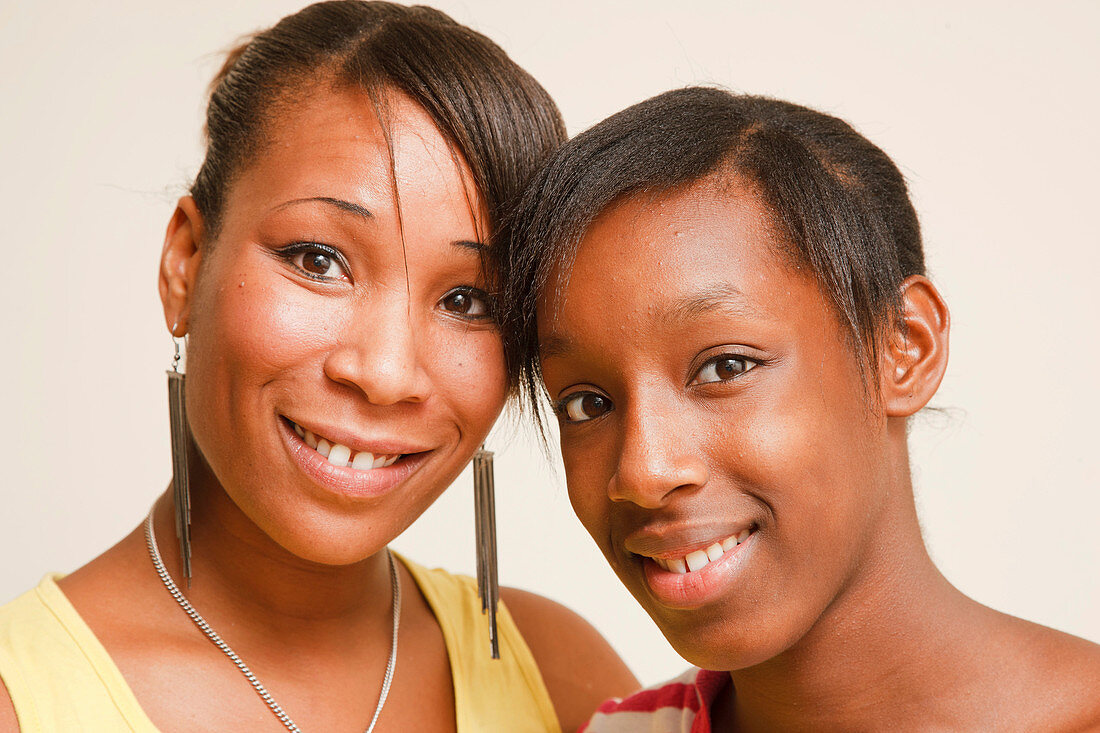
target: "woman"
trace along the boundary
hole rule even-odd
[[[423,512],[466,465],[502,409],[510,384],[494,319],[488,265],[508,235],[503,217],[529,174],[563,137],[561,118],[543,90],[488,40],[429,8],[344,0],[309,6],[233,51],[213,85],[207,118],[207,156],[189,195],[181,198],[169,224],[158,277],[165,318],[174,338],[187,338],[186,428],[175,479],[190,488],[161,496],[145,524],[101,556],[60,581],[50,578],[0,612],[0,729],[47,730],[555,730],[576,727],[603,696],[631,690],[635,680],[601,638],[579,618],[542,598],[504,588],[499,615],[499,660],[490,659],[489,638],[473,582],[392,558],[385,546]]]
[[[548,392],[561,428],[561,446],[573,508],[618,575],[681,655],[698,667],[672,682],[602,706],[587,731],[958,730],[1093,730],[1100,725],[1100,646],[993,610],[966,597],[938,572],[921,539],[909,468],[906,423],[935,393],[947,364],[949,314],[941,295],[926,277],[918,221],[899,170],[884,153],[840,120],[790,103],[695,87],[667,93],[616,114],[560,148],[533,183],[518,214],[527,229],[510,258],[506,302],[518,304],[511,318],[531,402]]]

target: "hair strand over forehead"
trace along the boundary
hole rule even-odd
[[[566,137],[561,115],[545,90],[488,38],[459,24],[440,11],[424,6],[406,6],[379,0],[333,0],[313,4],[244,40],[230,53],[212,83],[205,125],[206,155],[191,189],[210,241],[217,239],[230,185],[263,149],[272,122],[304,96],[321,90],[360,89],[366,91],[390,141],[384,113],[386,95],[391,92],[404,93],[428,113],[456,157],[467,165],[485,217],[483,230],[490,262],[495,262],[511,235],[509,213],[537,168]]]

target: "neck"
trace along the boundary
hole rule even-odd
[[[976,626],[989,610],[963,595],[942,576],[929,556],[922,540],[906,469],[903,486],[876,535],[871,538],[869,556],[860,563],[860,571],[798,643],[764,663],[731,672],[736,698],[724,701],[714,710],[716,719],[726,723],[725,728],[745,731],[799,729],[831,730],[886,729],[929,710],[963,686],[974,669],[960,651],[974,646]]]
[[[965,619],[970,601],[952,587],[929,562],[922,581],[904,588],[879,587],[875,593],[861,594],[836,605],[814,628],[793,647],[763,664],[730,673],[735,687],[738,730],[776,730],[809,727],[813,729],[864,729],[887,726],[888,711],[906,715],[919,703],[955,681],[947,662],[967,640]]]

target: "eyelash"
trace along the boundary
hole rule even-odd
[[[589,390],[583,390],[567,395],[552,403],[552,408],[555,414],[564,422],[576,424],[595,420],[614,410],[614,403],[606,396],[597,392]],[[734,381],[758,366],[765,363],[761,360],[753,359],[740,354],[725,353],[713,356],[706,360],[694,373],[693,377],[687,386],[697,386],[722,382]],[[723,361],[738,361],[744,364],[743,370],[727,379],[718,378],[706,381],[698,381],[701,375],[708,366],[715,365],[715,376],[717,377],[717,365]],[[583,410],[583,401],[590,397],[606,402],[606,410],[595,416],[589,417],[577,418],[570,415],[571,406],[577,401],[577,411]]]
[[[688,386],[697,386],[732,381],[737,379],[763,363],[759,360],[750,358],[742,354],[732,353],[724,353],[709,357],[694,373]],[[743,370],[723,380],[717,373],[716,365],[723,361],[734,361],[743,362],[745,366]],[[698,381],[704,370],[711,365],[715,365],[715,373],[716,379],[705,381]]]
[[[614,410],[614,403],[608,398],[600,393],[587,390],[572,393],[556,401],[551,405],[554,412],[559,418],[565,422],[575,424],[592,421]],[[580,398],[581,403],[587,397],[593,397],[607,403],[607,407],[606,411],[597,416],[580,419],[571,418],[569,415],[570,404]]]
[[[470,286],[462,286],[451,289],[439,301],[442,306],[448,299],[457,295],[467,295],[482,301],[486,312],[478,314],[471,314],[452,311],[447,311],[453,316],[471,321],[493,321],[496,317],[496,304],[492,296],[484,290]]]
[[[314,281],[328,283],[343,279],[339,277],[328,277],[307,271],[295,260],[303,254],[320,253],[330,258],[344,272],[344,278],[348,278],[348,265],[340,252],[329,246],[314,242],[297,242],[276,250],[276,254],[302,275]],[[451,297],[458,295],[467,295],[483,302],[485,312],[471,315],[466,313],[447,311],[453,316],[470,321],[495,321],[496,309],[494,300],[486,291],[470,286],[460,286],[450,290],[440,300],[441,304]]]
[[[340,277],[329,277],[310,272],[297,263],[296,259],[301,255],[311,253],[323,254],[331,259],[343,272],[343,277],[351,279],[348,273],[350,269],[341,253],[333,247],[315,242],[297,242],[278,249],[276,254],[302,275],[314,281],[327,283],[340,280]]]

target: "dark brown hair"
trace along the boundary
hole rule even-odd
[[[504,261],[506,341],[531,409],[540,415],[541,379],[535,306],[553,270],[568,267],[586,230],[599,215],[623,197],[640,192],[653,195],[697,182],[710,175],[742,175],[759,191],[784,235],[793,257],[808,265],[848,331],[865,376],[877,375],[878,354],[886,334],[900,323],[900,286],[906,277],[925,272],[920,229],[902,174],[888,156],[842,120],[796,104],[758,96],[738,95],[714,88],[693,87],[666,92],[613,115],[562,146],[533,181],[516,213],[518,229]]]
[[[507,213],[537,168],[566,137],[559,111],[544,89],[489,39],[432,8],[362,0],[335,0],[311,5],[259,33],[231,52],[212,84],[205,126],[207,146],[205,159],[191,189],[211,239],[217,238],[229,185],[263,146],[266,125],[278,116],[280,109],[323,84],[365,89],[375,102],[389,90],[401,91],[425,109],[443,135],[470,168],[474,184],[485,205],[491,257],[500,240],[507,239]]]

